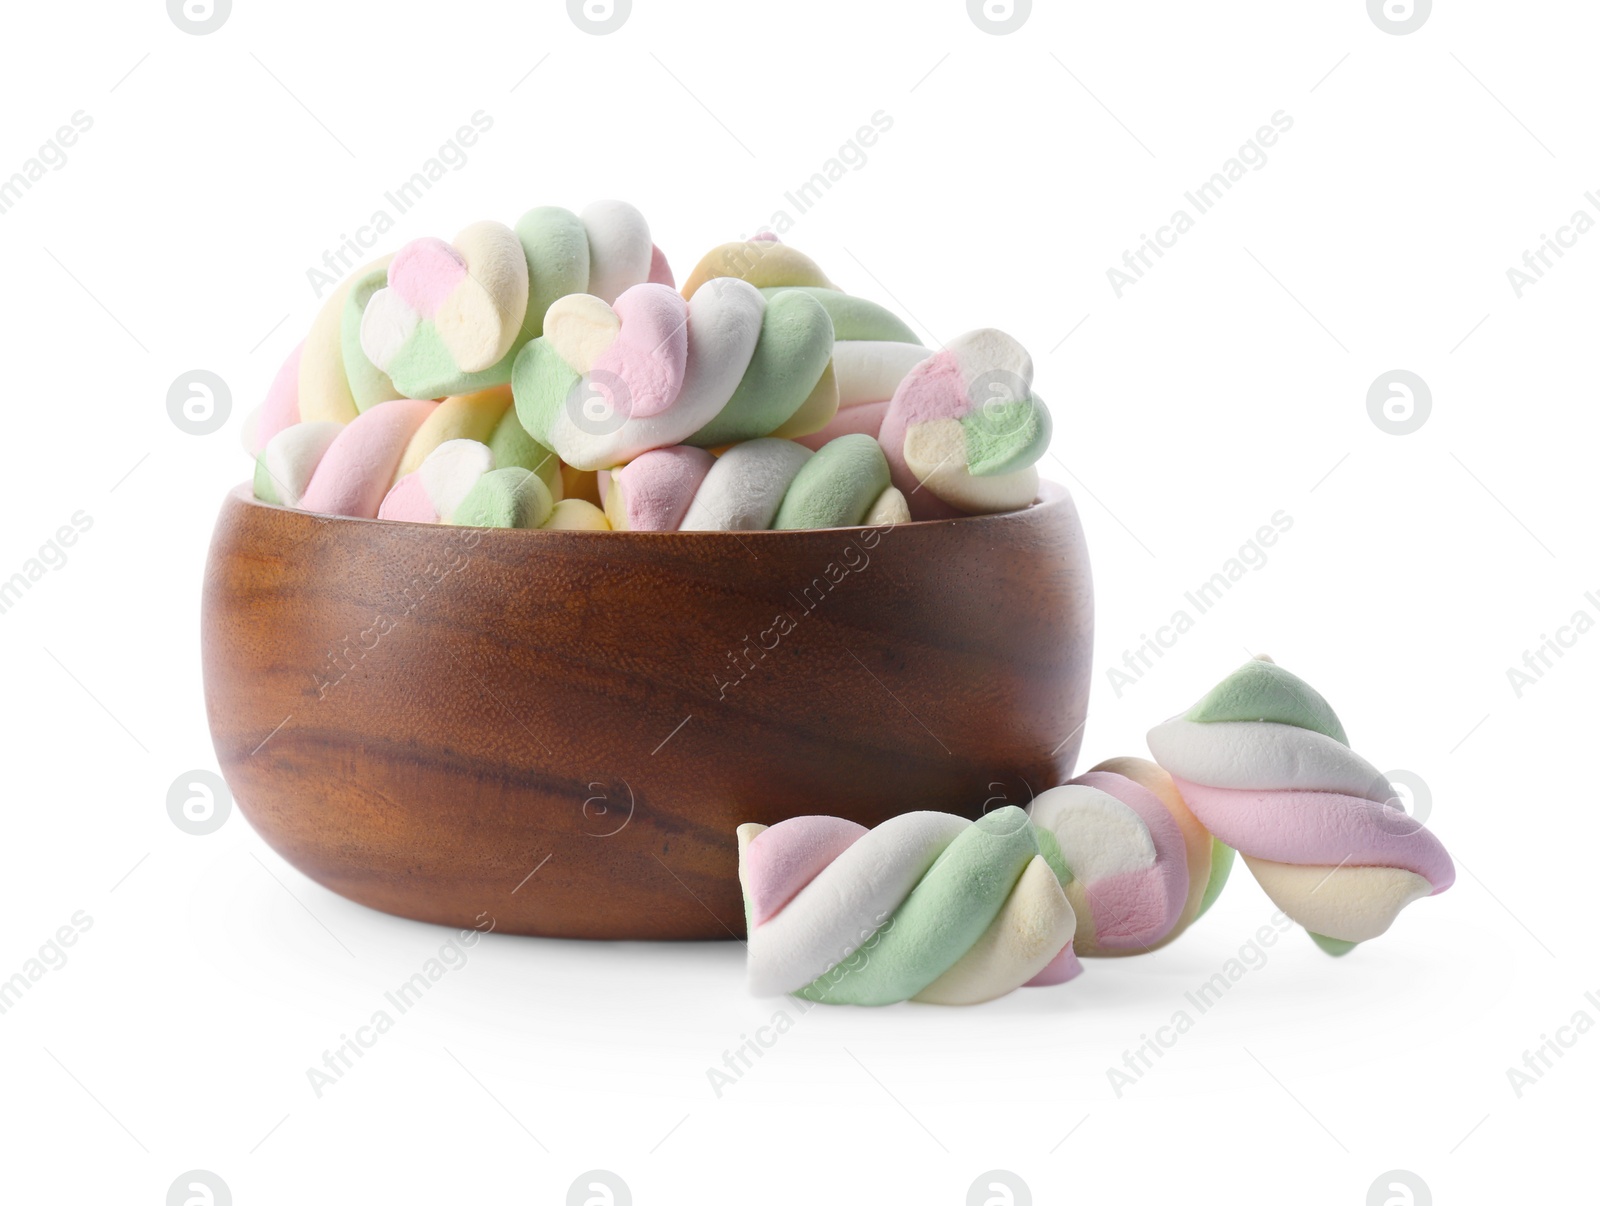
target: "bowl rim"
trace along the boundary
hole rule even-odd
[[[228,500],[320,524],[369,524],[434,531],[491,532],[514,538],[580,538],[693,539],[708,538],[767,539],[832,533],[919,529],[955,524],[971,525],[1012,523],[1023,517],[1036,517],[1072,503],[1070,493],[1059,484],[1041,478],[1037,497],[1027,506],[1018,510],[880,525],[865,524],[831,528],[680,531],[491,528],[462,525],[373,518],[313,512],[266,502],[255,497],[251,481],[242,482],[227,493]]]

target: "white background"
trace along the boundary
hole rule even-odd
[[[1581,1009],[1600,1021],[1592,926],[1594,633],[1518,697],[1506,671],[1581,608],[1600,619],[1592,480],[1600,233],[1587,235],[1518,299],[1505,273],[1600,187],[1592,124],[1594,5],[1443,2],[1415,34],[1381,32],[1360,3],[1042,4],[1015,34],[982,32],[957,0],[776,5],[640,0],[620,32],[586,34],[558,3],[240,0],[215,34],[181,33],[156,0],[9,7],[0,175],[16,170],[78,109],[94,126],[0,221],[8,394],[0,579],[18,570],[78,510],[94,525],[0,622],[7,690],[8,825],[0,859],[0,977],[10,976],[81,909],[93,926],[1,1019],[8,1200],[159,1203],[184,1169],[211,1169],[246,1203],[561,1202],[584,1169],[614,1170],[639,1202],[960,1202],[985,1169],[1012,1170],[1038,1200],[1360,1203],[1385,1169],[1414,1171],[1439,1203],[1544,1200],[1590,1148],[1599,1038],[1589,1033],[1519,1099],[1505,1072]],[[1045,472],[1073,490],[1087,525],[1098,585],[1096,680],[1083,765],[1124,752],[1254,651],[1268,651],[1333,701],[1361,755],[1427,781],[1434,829],[1459,860],[1457,887],[1408,910],[1388,936],[1337,962],[1294,933],[1119,1098],[1106,1076],[1271,914],[1242,870],[1213,912],[1172,948],[976,1009],[811,1010],[745,996],[737,944],[646,946],[491,938],[318,1099],[306,1075],[447,937],[345,902],[288,868],[237,815],[209,838],[183,834],[166,817],[167,787],[184,772],[214,767],[198,675],[198,607],[204,552],[223,491],[247,476],[238,427],[318,307],[305,273],[480,108],[494,128],[392,233],[391,243],[545,205],[621,196],[643,208],[681,280],[705,248],[755,230],[878,109],[894,126],[787,236],[845,287],[903,311],[928,338],[994,324],[1030,346],[1058,434]],[[1294,524],[1269,557],[1119,698],[1107,672],[1280,509]],[[1120,300],[1105,274],[1280,109],[1294,128]],[[220,373],[234,393],[225,430],[196,438],[167,419],[168,384],[193,367]],[[1434,410],[1414,435],[1389,435],[1368,418],[1368,385],[1397,366],[1427,380]],[[738,1084],[715,1096],[706,1071],[781,1008],[799,1020]]]

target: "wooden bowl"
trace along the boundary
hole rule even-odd
[[[535,935],[624,939],[701,939],[743,935],[735,826],[825,812],[872,826],[906,810],[939,809],[973,817],[1003,801],[1019,803],[1071,776],[1088,701],[1092,621],[1091,576],[1078,514],[1064,490],[1047,484],[1034,507],[1010,514],[872,528],[747,533],[640,533],[486,530],[318,516],[257,503],[243,486],[225,499],[210,552],[203,597],[203,661],[210,727],[222,770],[241,809],[269,844],[309,877],[356,902],[417,920]]]

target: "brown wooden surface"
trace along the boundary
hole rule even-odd
[[[225,499],[209,555],[203,607],[203,656],[210,725],[222,770],[245,816],[301,872],[353,900],[406,917],[469,927],[493,917],[497,931],[588,938],[712,938],[744,934],[734,832],[738,823],[828,812],[871,826],[908,809],[940,809],[974,816],[999,799],[1018,803],[1071,775],[1089,694],[1092,612],[1089,564],[1075,507],[1061,489],[1046,485],[1044,501],[1023,513],[896,526],[870,537],[871,529],[744,533],[615,533],[492,531],[320,517],[258,504],[243,487]]]

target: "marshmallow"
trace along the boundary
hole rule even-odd
[[[522,246],[529,273],[529,295],[522,331],[524,341],[538,337],[542,332],[546,312],[560,297],[587,292],[588,287],[590,254],[587,232],[582,221],[570,211],[557,207],[539,207],[525,213],[515,225],[515,232]]]
[[[590,250],[588,283],[585,291],[613,304],[627,289],[650,279],[655,253],[647,223],[638,210],[623,201],[603,200],[589,204],[581,215]]]
[[[826,424],[837,408],[837,389],[829,367],[833,337],[826,311],[813,298],[798,292],[782,294],[770,304],[746,282],[728,278],[696,293],[686,304],[665,285],[645,284],[628,289],[613,307],[593,295],[572,295],[554,303],[546,317],[544,335],[528,344],[518,356],[512,378],[518,413],[526,429],[577,468],[599,470],[625,463],[648,451],[684,443],[713,447],[777,433],[811,431]]]
[[[1042,856],[1035,855],[1028,863],[993,921],[973,945],[948,969],[914,996],[916,1001],[932,1004],[957,1005],[978,1004],[1006,994],[1019,984],[1029,986],[1057,983],[1071,975],[1041,981],[1040,976],[1057,959],[1073,959],[1074,910],[1053,870]]]
[[[341,352],[343,367],[353,402],[358,411],[364,411],[377,403],[402,397],[386,373],[376,367],[361,348],[360,337],[361,324],[366,307],[373,294],[387,285],[388,275],[387,265],[378,265],[353,279],[341,313]]]
[[[298,424],[285,428],[274,435],[257,457],[253,488],[254,496],[262,501],[292,508],[300,506],[302,497],[323,456],[343,429],[341,424],[324,421]]]
[[[415,471],[435,449],[448,442],[465,439],[487,445],[512,405],[510,387],[501,386],[471,394],[445,398],[415,433],[406,449],[397,472],[397,478]]]
[[[792,482],[813,453],[788,439],[762,438],[735,445],[718,458],[701,483],[679,528],[684,531],[763,530],[770,527]]]
[[[462,393],[509,380],[512,350],[523,327],[529,296],[528,264],[516,232],[495,222],[478,222],[459,232],[453,245],[434,238],[415,239],[400,250],[388,266],[388,285],[373,292],[364,309],[360,329],[360,346],[374,368],[388,374],[396,388],[410,398]]]
[[[890,403],[884,402],[860,404],[840,409],[829,423],[817,432],[796,437],[799,442],[814,450],[843,435],[859,433],[877,438]]]
[[[1089,774],[1114,776],[1128,781],[1154,796],[1175,822],[1183,839],[1189,890],[1179,917],[1169,934],[1154,945],[1160,945],[1181,933],[1208,910],[1220,894],[1228,878],[1234,861],[1235,851],[1211,835],[1184,802],[1171,777],[1155,763],[1136,757],[1119,757],[1104,761],[1092,768]],[[1113,787],[1106,789],[1126,801],[1131,799],[1126,791]],[[1088,774],[1078,781],[1090,781]]]
[[[914,518],[934,518],[1017,509],[1029,505],[1037,494],[1038,478],[1033,466],[1048,445],[1051,427],[1049,412],[1031,390],[1033,364],[1025,349],[1001,331],[979,330],[960,336],[910,370],[895,391],[879,433],[897,487],[906,495]]]
[[[413,472],[402,477],[390,488],[379,507],[377,518],[381,520],[433,524],[441,521],[440,513],[428,493],[419,473]]]
[[[303,346],[297,383],[300,421],[351,422],[359,412],[344,365],[343,322],[346,301],[355,284],[377,270],[386,268],[393,257],[386,256],[361,267],[338,286],[325,302],[314,321]]]
[[[1319,947],[1339,955],[1387,930],[1401,909],[1416,899],[1446,890],[1454,881],[1454,865],[1437,838],[1395,805],[1395,791],[1383,775],[1349,749],[1341,723],[1323,698],[1300,679],[1262,658],[1243,666],[1186,713],[1150,730],[1150,748],[1197,819],[1221,841],[1238,850],[1262,887],[1285,914],[1306,928]]]
[[[548,490],[539,476],[518,466],[491,470],[479,476],[466,496],[448,516],[448,523],[483,528],[538,528],[550,519],[554,506]]]
[[[890,486],[889,466],[878,443],[864,434],[843,436],[818,450],[799,470],[787,491],[772,524],[775,529],[805,529],[859,526],[875,503]]]
[[[513,406],[506,410],[487,441],[497,467],[523,467],[539,475],[554,499],[558,501],[571,492],[564,489],[564,467],[555,452],[531,437],[522,425]],[[597,497],[590,501],[598,502]]]
[[[324,453],[299,502],[300,509],[326,514],[375,518],[412,436],[438,405],[432,401],[404,399],[383,402],[356,416],[340,431]]]
[[[821,303],[828,312],[838,341],[879,341],[907,345],[920,345],[920,340],[906,323],[891,311],[869,300],[844,293],[830,286],[779,285],[765,287],[761,291],[768,298],[785,289],[795,289],[808,293]]]
[[[675,293],[671,268],[636,208],[601,200],[578,214],[554,206],[528,210],[512,229],[488,221],[467,226],[452,243],[425,237],[361,268],[334,291],[241,434],[248,452],[259,457],[282,431],[310,421],[345,425],[387,406],[383,419],[333,439],[303,492],[322,509],[422,521],[448,515],[415,477],[435,450],[460,439],[482,444],[495,473],[515,467],[538,475],[553,505],[567,498],[602,509],[608,525],[621,530],[743,530],[890,524],[1026,506],[1038,490],[1033,464],[1049,435],[1048,416],[1031,392],[1031,362],[1021,346],[997,331],[972,332],[938,353],[923,346],[905,321],[873,302],[840,292],[813,261],[767,234],[711,250]],[[280,496],[269,470],[294,449],[294,472],[324,440],[307,432],[261,465],[263,495]],[[389,441],[420,411],[391,403],[444,399],[411,427],[396,462]],[[559,522],[589,530],[595,517],[575,506]]]
[[[818,265],[803,254],[773,239],[758,239],[749,241],[725,243],[708,251],[692,271],[683,288],[684,297],[691,298],[708,282],[721,278],[736,278],[762,289],[779,286],[811,286],[830,290],[835,288]]]
[[[687,440],[707,448],[774,433],[808,402],[832,356],[833,332],[826,310],[811,295],[793,290],[780,292],[766,303],[758,340],[736,390],[721,411]],[[833,409],[837,408],[837,393],[833,393]]]
[[[1052,832],[1072,879],[1065,888],[1080,922],[1074,943],[1077,954],[1139,953],[1171,935],[1187,901],[1189,878],[1183,837],[1174,820],[1154,795],[1125,777],[1095,772],[1040,794],[1029,806],[1034,823]]]
[[[995,998],[1032,981],[1070,949],[1075,920],[1056,873],[1042,855],[1036,829],[1020,809],[1005,806],[973,822],[938,812],[903,813],[872,830],[827,817],[801,817],[771,827],[740,825],[740,877],[747,908],[750,989],[755,994],[791,993],[821,1003],[877,1005],[912,999],[937,1004],[968,1004]]]
[[[611,529],[603,511],[592,503],[571,497],[555,503],[550,517],[542,527],[548,530],[587,531],[606,531]]]
[[[303,342],[293,349],[276,374],[264,401],[248,425],[245,442],[246,450],[252,455],[258,455],[276,435],[301,421],[298,400],[299,373],[304,346]]]
[[[620,469],[607,471],[601,475],[605,514],[612,528],[618,530],[675,531],[687,512],[696,493],[714,463],[712,455],[702,449],[684,445],[648,452]]]
[[[932,350],[912,343],[857,340],[841,341],[834,346],[834,366],[839,384],[841,410],[869,403],[885,403],[891,400],[900,384],[913,369],[934,354]]]
[[[495,468],[493,455],[488,446],[474,439],[458,437],[435,446],[416,469],[403,475],[389,491],[379,509],[378,518],[437,524],[443,517],[456,513],[481,477]]]
[[[906,500],[899,490],[891,486],[884,490],[872,504],[862,522],[864,526],[881,527],[895,524],[911,522],[911,514]]]

